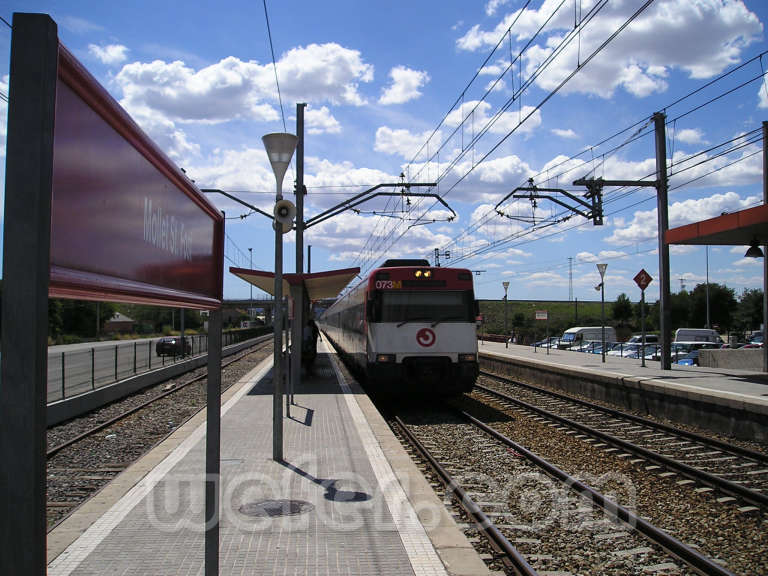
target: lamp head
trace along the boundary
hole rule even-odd
[[[749,248],[745,254],[745,257],[754,258],[760,258],[764,257],[763,251],[761,249],[758,245],[756,236],[750,244]]]
[[[282,183],[286,171],[291,161],[297,142],[297,136],[289,133],[273,133],[262,136],[262,140],[264,145],[277,183],[278,196],[281,196]]]

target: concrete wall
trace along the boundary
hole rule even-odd
[[[480,354],[481,369],[534,385],[544,384],[567,393],[582,395],[593,400],[605,402],[676,423],[690,425],[741,439],[764,441],[768,440],[768,407],[760,404],[749,404],[740,399],[723,394],[720,398],[703,394],[687,387],[676,387],[659,380],[636,377],[611,375],[591,372],[587,369],[543,363],[522,359]]]
[[[79,416],[145,388],[175,377],[199,367],[207,365],[207,354],[205,354],[155,370],[138,375],[94,390],[90,392],[48,404],[47,409],[47,426],[51,426]],[[257,343],[272,340],[272,333],[223,348],[222,357],[227,357]]]
[[[753,348],[751,349],[724,349],[708,350],[702,349],[699,353],[699,366],[715,368],[729,368],[747,370],[762,371],[764,350],[759,348]]]

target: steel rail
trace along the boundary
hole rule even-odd
[[[45,458],[49,459],[64,449],[99,431],[109,427],[127,417],[152,404],[153,403],[181,390],[194,383],[207,378],[207,370],[205,373],[192,379],[191,380],[164,392],[114,417],[91,428],[74,437],[59,444],[47,450]],[[234,358],[222,365],[223,369],[253,352],[249,351]],[[254,343],[254,346],[263,343],[264,340]],[[272,338],[269,334],[267,338]]]
[[[502,392],[480,385],[475,384],[475,389],[491,394],[548,418],[579,430],[629,452],[639,455],[668,469],[674,470],[691,479],[742,499],[752,504],[762,507],[768,507],[768,495],[760,493],[733,482],[678,461],[604,432],[599,431],[593,428],[512,397]]]
[[[512,380],[502,376],[481,370],[479,374],[494,379],[504,382],[508,382],[524,388],[560,399],[576,403],[580,405],[604,412],[617,417],[631,420],[638,423],[710,445],[728,453],[748,458],[768,465],[768,455],[739,446],[735,446],[719,440],[710,438],[685,430],[680,429],[673,426],[658,422],[639,416],[596,404],[553,391],[539,388],[530,384]]]
[[[395,415],[394,420],[408,439],[420,452],[439,476],[445,485],[448,492],[454,494],[462,507],[472,518],[480,530],[487,536],[493,547],[506,556],[510,565],[519,576],[537,576],[538,574],[527,562],[522,555],[497,528],[481,509],[467,494],[444,467],[439,463],[429,451],[414,435],[407,426],[399,417]]]
[[[581,495],[589,498],[595,504],[604,509],[606,513],[625,523],[697,571],[707,576],[734,576],[732,573],[675,538],[634,514],[625,508],[560,469],[502,434],[465,411],[458,410],[464,418],[498,440],[510,447],[530,461]]]

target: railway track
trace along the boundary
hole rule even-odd
[[[484,531],[493,534],[493,553],[486,558],[492,563],[504,562],[505,572],[518,574],[553,573],[564,576],[571,574],[714,574],[721,575],[732,574],[726,568],[621,505],[612,497],[604,495],[499,432],[466,411],[437,409],[403,416],[395,427],[406,431],[401,436],[417,439],[413,444],[439,475],[448,495],[453,495],[463,502],[470,517]],[[492,418],[511,419],[485,410]]]
[[[676,474],[684,478],[678,482],[700,493],[712,493],[722,503],[731,502],[736,504],[741,512],[748,513],[768,510],[768,455],[726,443],[595,404],[483,372],[486,383],[496,384],[492,387],[479,384],[475,389],[480,393],[494,396],[535,417],[544,418],[636,457],[639,464],[657,466],[660,474]]]
[[[50,447],[47,451],[47,505],[48,529],[53,528],[73,510],[188,419],[205,406],[207,370],[199,368],[192,373],[155,386],[143,392],[113,403],[90,414],[49,429],[47,434]],[[272,352],[270,336],[222,365],[222,393]]]

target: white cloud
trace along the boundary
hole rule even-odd
[[[391,69],[389,75],[393,83],[385,89],[378,102],[383,105],[401,104],[417,98],[421,95],[420,89],[429,82],[430,78],[427,72],[410,69],[403,66],[398,66]]]
[[[766,86],[766,79],[764,78],[759,90],[758,97],[758,108],[763,109],[768,108],[768,86]]]
[[[507,4],[510,0],[489,0],[485,7],[485,12],[487,16],[493,16],[499,8]]]
[[[128,49],[126,46],[114,44],[105,46],[100,46],[93,44],[89,44],[88,49],[89,53],[104,64],[109,65],[114,65],[126,61]]]
[[[577,139],[578,135],[571,129],[552,129],[551,132],[557,136],[566,139]]]
[[[488,131],[493,134],[506,134],[514,130],[526,134],[531,133],[542,124],[541,111],[529,106],[523,106],[520,110],[511,112],[503,112],[498,115],[491,110],[492,106],[489,102],[473,100],[464,102],[445,117],[445,125],[452,127],[459,126],[463,121],[465,130],[475,133],[484,128],[493,118],[493,122]]]
[[[273,121],[279,117],[273,105],[278,103],[272,64],[262,65],[254,61],[244,61],[230,56],[216,63],[197,70],[180,61],[166,62],[158,60],[148,63],[135,62],[124,66],[115,79],[123,94],[122,104],[131,112],[139,107],[157,111],[173,121],[207,123],[218,123],[240,118]],[[366,102],[358,91],[359,82],[370,82],[373,78],[373,67],[363,61],[359,52],[331,43],[321,45],[315,44],[290,50],[278,61],[277,66],[283,99],[314,103],[325,102],[359,106]]]
[[[339,123],[326,106],[322,106],[320,109],[308,108],[305,112],[305,117],[308,134],[337,133],[341,133],[341,127]]]
[[[706,198],[672,203],[669,207],[668,214],[670,228],[704,220],[717,216],[724,212],[732,212],[744,209],[759,202],[758,197],[750,197],[743,199],[733,191],[723,194],[716,194]],[[606,238],[605,242],[620,245],[629,245],[646,241],[654,240],[658,238],[657,216],[656,209],[645,211],[637,211],[631,222],[622,228],[614,230],[613,234]]]
[[[305,242],[321,245],[331,253],[330,260],[340,262],[356,260],[361,251],[365,257],[377,258],[377,254],[365,253],[364,247],[380,243],[391,228],[378,225],[379,217],[361,215],[350,212],[345,212],[335,217],[325,221],[310,229],[305,237]],[[378,255],[379,259],[403,257],[424,257],[425,252],[448,243],[450,236],[434,233],[429,226],[416,226],[411,228],[393,245],[388,249],[386,255]],[[368,242],[372,234],[374,242]]]
[[[383,125],[376,130],[374,150],[378,152],[394,155],[398,155],[407,160],[411,160],[421,147],[430,137],[433,131],[426,131],[422,133],[412,133],[408,130],[404,129],[392,129]],[[438,133],[437,140],[441,139]]]
[[[676,68],[684,71],[692,78],[708,78],[739,62],[743,49],[762,36],[762,25],[757,17],[739,1],[701,0],[660,0],[654,3],[617,37],[563,88],[563,92],[581,92],[609,98],[618,87],[640,98],[666,89],[669,69]],[[552,90],[564,79],[637,9],[633,3],[617,2],[606,5],[594,19],[581,30],[578,42],[571,42],[536,81],[545,90]],[[573,11],[564,5],[547,25],[540,39],[524,56],[528,75],[552,53],[563,37],[573,29]],[[463,50],[479,50],[494,47],[519,14],[515,12],[506,16],[491,30],[482,30],[478,24],[457,40],[457,47]],[[551,15],[556,6],[555,2],[544,1],[538,9],[523,11],[512,30],[513,41],[526,42]],[[583,10],[588,10],[594,2],[587,2]]]
[[[690,144],[706,144],[707,142],[701,129],[684,129],[671,134],[675,139],[683,143]]]

